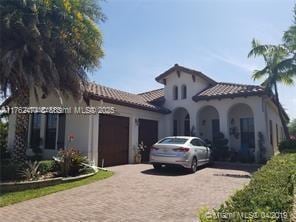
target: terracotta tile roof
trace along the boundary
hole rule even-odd
[[[195,75],[206,80],[207,81],[211,84],[213,85],[216,84],[216,81],[215,81],[206,75],[199,71],[191,69],[181,66],[177,64],[175,64],[175,65],[166,71],[155,78],[156,81],[162,83],[163,83],[162,81],[166,76],[170,74],[174,71],[178,71],[186,73],[193,75]]]
[[[144,98],[144,100],[148,102],[152,102],[157,101],[161,99],[164,99],[164,90],[165,89],[162,88],[158,89],[142,93],[138,94],[139,95]]]
[[[205,100],[215,99],[224,98],[229,98],[245,96],[260,95],[264,94],[264,87],[255,85],[246,85],[240,84],[226,83],[220,82],[213,86],[211,86],[200,92],[196,94],[193,98],[194,101]]]
[[[170,111],[162,107],[152,104],[145,100],[143,96],[135,94],[122,91],[108,87],[93,83],[90,83],[88,86],[87,91],[90,98],[99,100],[103,98],[103,101],[113,103],[115,104],[128,106],[136,108],[148,110],[157,112],[166,113],[170,112]]]

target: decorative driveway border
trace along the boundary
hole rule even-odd
[[[125,165],[108,168],[116,173],[113,177],[87,185],[56,193],[46,196],[26,201],[0,209],[1,218],[5,218],[6,222],[25,221],[96,221],[100,222],[105,221],[176,221],[189,222],[196,221],[196,215],[199,209],[204,206],[213,207],[217,207],[238,189],[242,188],[244,184],[248,183],[250,179],[250,172],[256,171],[256,166],[217,163],[213,168],[203,168],[194,174],[186,174],[184,171],[176,169],[164,169],[156,172],[149,164],[129,165]]]

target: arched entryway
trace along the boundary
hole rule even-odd
[[[229,142],[230,148],[241,152],[254,154],[255,148],[255,138],[254,119],[254,115],[252,110],[250,106],[246,104],[241,103],[233,105],[229,110],[228,113],[229,138]]]
[[[190,117],[188,112],[185,108],[179,107],[180,108],[176,108],[173,113],[173,135],[176,136],[190,136]]]
[[[198,123],[198,127],[199,137],[203,138],[205,140],[212,142],[215,137],[220,131],[219,116],[218,112],[216,108],[212,106],[206,106],[202,108],[201,108],[197,114]]]

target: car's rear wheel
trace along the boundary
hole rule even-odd
[[[191,173],[195,173],[197,170],[198,165],[197,160],[197,158],[195,157],[193,157],[190,170]]]
[[[161,164],[153,164],[154,169],[160,169],[161,168]]]

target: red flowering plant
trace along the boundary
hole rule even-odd
[[[75,138],[73,134],[68,135],[68,144],[67,148],[59,151],[56,158],[54,159],[57,161],[60,171],[63,176],[75,176],[79,174],[84,168],[83,162],[84,163],[88,163],[87,157],[81,154],[81,152],[75,148],[69,146],[74,139]]]

